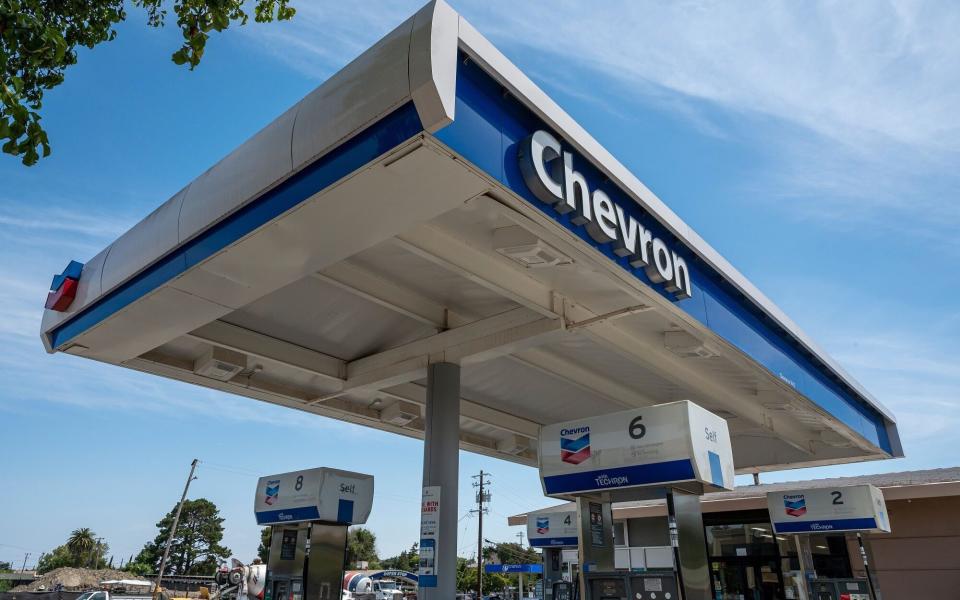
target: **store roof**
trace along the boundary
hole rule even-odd
[[[869,484],[882,489],[886,501],[951,496],[960,496],[960,467],[897,472],[846,477],[841,477],[738,486],[735,490],[704,494],[701,499],[704,512],[719,512],[766,507],[766,496],[768,492],[786,491],[796,489],[829,488]],[[664,500],[646,500],[641,501],[613,503],[614,515],[621,518],[665,515]],[[572,510],[574,503],[565,503],[531,512],[548,512]],[[527,513],[521,513],[508,517],[508,525],[526,525]]]

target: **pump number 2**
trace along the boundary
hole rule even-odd
[[[642,422],[642,416],[637,416],[629,423],[628,432],[631,438],[636,439],[641,439],[646,434],[646,428]]]
[[[829,492],[832,497],[832,505],[842,505],[845,503],[842,499],[842,492],[837,490]]]

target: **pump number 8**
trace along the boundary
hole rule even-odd
[[[301,475],[297,477],[295,484],[295,490],[299,491],[300,490],[302,489],[303,483],[303,476]]]
[[[645,436],[646,431],[646,427],[642,423],[642,416],[636,416],[630,423],[628,428],[628,432],[631,438],[635,439],[639,439]]]

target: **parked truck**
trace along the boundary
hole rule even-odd
[[[215,576],[215,581],[218,587],[214,597],[220,600],[263,600],[264,596],[266,573],[266,565],[257,559],[251,565],[246,565],[235,559],[231,559],[231,566],[224,564],[220,566]]]
[[[347,571],[344,576],[342,589],[341,600],[403,600],[403,592],[395,579],[383,577],[384,572]]]

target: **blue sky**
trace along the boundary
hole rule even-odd
[[[767,480],[955,466],[960,368],[955,358],[960,334],[960,236],[960,37],[960,7],[944,3],[645,3],[611,0],[592,12],[579,3],[477,2],[452,3],[611,151],[897,415],[907,457],[901,460],[763,476]],[[226,543],[242,560],[251,557],[258,539],[251,508],[255,475],[325,465],[373,473],[379,490],[369,526],[378,534],[381,556],[392,555],[416,540],[422,445],[416,441],[62,355],[46,356],[38,339],[39,321],[49,279],[71,259],[86,260],[417,9],[419,1],[362,3],[298,2],[299,13],[292,23],[248,27],[212,38],[200,69],[191,73],[170,63],[177,32],[148,30],[136,8],[116,41],[82,53],[62,86],[47,95],[43,115],[55,153],[30,170],[11,157],[0,157],[0,379],[0,445],[8,488],[0,518],[0,560],[19,562],[62,543],[72,528],[88,526],[107,539],[117,559],[133,554],[156,533],[154,524],[176,501],[192,457],[203,461],[190,495],[216,501],[226,519]],[[510,541],[519,529],[505,527],[505,516],[544,505],[535,470],[461,452],[460,555],[471,555],[477,520],[467,515],[471,473],[493,472],[493,501],[485,537]]]

